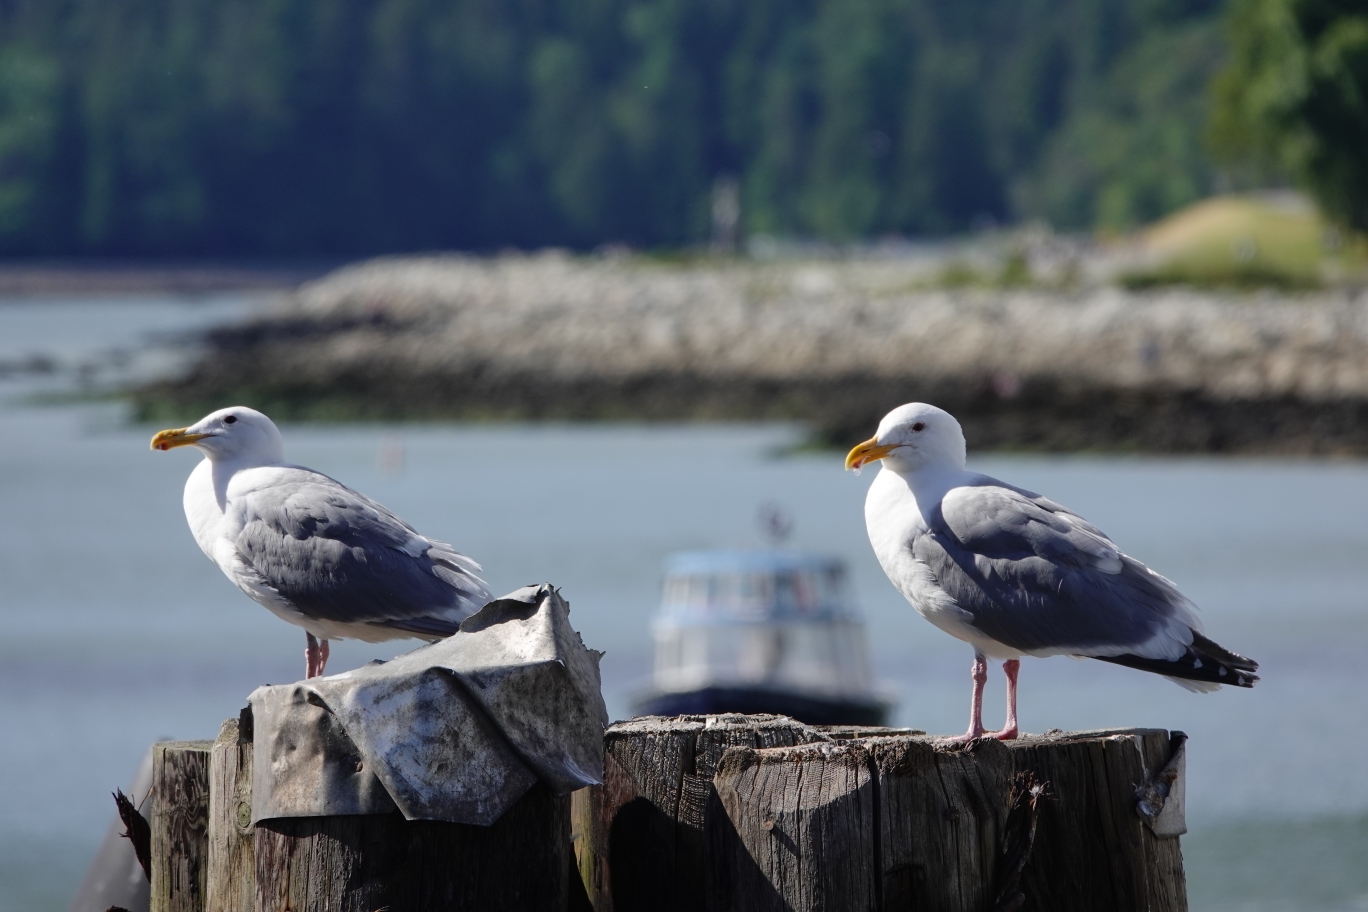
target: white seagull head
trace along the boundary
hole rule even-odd
[[[966,458],[966,442],[961,427],[954,417],[942,409],[923,403],[909,403],[896,408],[884,417],[875,436],[852,449],[846,459],[846,469],[858,469],[874,461],[883,460],[886,466],[896,472],[904,474],[928,468],[964,469]]]
[[[177,447],[194,445],[212,462],[229,462],[246,466],[278,465],[284,461],[283,439],[276,425],[265,414],[243,406],[235,406],[216,411],[185,428],[163,430],[157,433],[151,441],[151,449],[164,451]]]

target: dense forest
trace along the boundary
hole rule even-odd
[[[1213,87],[1213,107],[1210,128],[1212,147],[1228,166],[1251,173],[1288,175],[1315,198],[1323,212],[1342,224],[1368,234],[1368,62],[1368,4],[1362,0],[1236,0],[1230,19],[1228,61]]]
[[[1162,214],[1211,191],[1216,178],[1204,144],[1208,87],[1225,54],[1224,5],[1218,0],[1,0],[0,5],[0,253],[15,255],[349,255],[398,250],[619,243],[648,247],[692,244],[708,238],[714,185],[736,179],[745,233],[841,239],[954,232],[983,224],[1043,217],[1060,229],[1121,228]]]

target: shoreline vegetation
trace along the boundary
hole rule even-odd
[[[1032,260],[1026,281],[946,283],[943,258],[771,259],[657,258],[611,253],[585,258],[552,252],[484,257],[445,255],[382,258],[348,266],[306,283],[249,321],[208,331],[200,358],[185,375],[132,391],[138,417],[163,420],[197,415],[232,399],[290,420],[797,420],[810,424],[816,444],[842,447],[866,438],[888,408],[911,399],[935,402],[959,416],[974,450],[1368,455],[1368,291],[1346,285],[1304,292],[1199,290],[1184,286],[1135,291],[1082,277],[1064,259],[1053,272]],[[1012,258],[994,275],[1011,276]]]

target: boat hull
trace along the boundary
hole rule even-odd
[[[884,726],[887,720],[889,705],[879,700],[828,697],[751,687],[709,687],[688,691],[650,693],[633,702],[633,714],[667,716],[729,713],[785,715],[809,725],[853,725]]]

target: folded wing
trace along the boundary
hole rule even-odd
[[[931,528],[914,543],[914,555],[928,565],[945,591],[973,616],[974,626],[992,639],[1028,654],[1118,655],[1135,654],[1154,659],[1177,659],[1193,640],[1193,630],[1200,629],[1192,604],[1166,579],[1123,553],[1097,527],[1046,498],[985,478],[984,483],[955,488],[941,502],[940,515],[932,518]]]
[[[381,505],[320,473],[298,468],[285,480],[245,495],[245,523],[234,543],[241,560],[304,616],[347,624],[364,624],[401,630],[426,639],[454,634],[461,621],[484,605],[491,597],[479,575],[479,565],[442,542],[429,540]]]
[[[1094,657],[1194,681],[1235,684],[1258,679],[1248,673],[1258,666],[1202,637],[1194,606],[1171,582],[1120,551],[1102,532],[1080,517],[1048,499],[985,477],[979,483],[955,488],[945,496],[928,529],[912,543],[913,555],[928,566],[941,588],[972,616],[972,625],[991,639],[1030,655],[1070,654]]]

